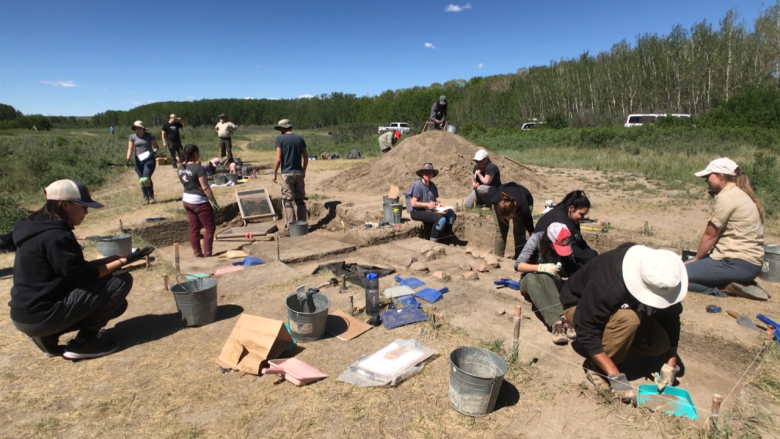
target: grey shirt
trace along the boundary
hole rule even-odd
[[[153,146],[151,142],[156,139],[152,134],[148,132],[144,132],[143,136],[139,138],[136,133],[132,134],[129,138],[129,141],[132,142],[135,148],[136,157],[146,152],[153,153]]]
[[[291,132],[277,136],[274,147],[282,149],[282,158],[281,173],[288,173],[303,172],[302,161],[302,155],[306,153],[306,143],[302,136]]]

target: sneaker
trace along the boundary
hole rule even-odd
[[[571,340],[575,340],[577,339],[577,335],[573,324],[567,321],[566,317],[562,315],[561,317],[561,321],[563,322],[565,330],[566,337]]]
[[[149,199],[148,197],[144,197],[143,205],[148,205],[149,203]]]
[[[155,204],[156,202],[155,198],[152,196],[153,197],[149,197],[149,204]]]
[[[78,360],[96,358],[111,354],[117,351],[119,347],[119,343],[115,341],[109,341],[100,336],[98,336],[89,341],[84,342],[77,338],[70,341],[66,347],[63,357],[72,360]]]
[[[47,336],[41,337],[29,337],[37,347],[49,357],[61,356],[63,355],[64,347],[58,344],[59,334]]]
[[[730,294],[740,297],[756,300],[767,301],[770,297],[769,293],[754,281],[750,281],[752,282],[744,284],[733,282],[726,286],[725,291]]]
[[[552,324],[552,340],[554,344],[559,345],[565,345],[569,342],[566,336],[565,331],[564,322],[559,321]]]

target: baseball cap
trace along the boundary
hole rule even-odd
[[[481,161],[487,158],[488,158],[488,153],[485,149],[481,149],[476,152],[473,161]]]
[[[45,188],[46,199],[56,201],[67,201],[87,207],[98,208],[104,207],[103,205],[93,200],[86,186],[79,182],[72,180],[64,179],[53,182]]]
[[[174,118],[177,116],[174,114],[170,114],[169,118]]]
[[[725,158],[719,158],[712,161],[708,165],[703,171],[697,172],[695,174],[696,177],[704,177],[714,173],[735,176],[738,166],[733,160],[723,157]]]
[[[552,241],[555,252],[560,256],[568,257],[572,254],[570,243],[571,234],[566,225],[556,222],[549,225],[547,229],[547,236]]]
[[[447,103],[447,101],[446,96],[442,95],[441,97],[440,95],[438,102],[442,105],[446,105]]]

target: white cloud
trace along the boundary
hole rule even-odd
[[[106,88],[100,88],[97,90],[104,91],[109,90]]]
[[[303,95],[299,95],[298,98],[313,98],[314,96],[310,94],[301,94]]]
[[[468,3],[462,6],[451,4],[445,7],[445,12],[460,12],[467,9],[471,9],[472,7],[470,3]]]
[[[255,98],[251,97],[245,97],[243,99],[248,100],[252,100]]]
[[[434,45],[428,42],[427,41],[424,45],[425,48],[436,49],[438,48],[434,46]]]
[[[131,101],[131,104],[137,105],[141,105],[143,103],[136,101]]]
[[[279,98],[273,97],[269,97],[265,99],[269,100],[279,100]]]
[[[186,97],[189,99],[195,99],[195,96],[189,95]]]
[[[73,80],[63,81],[44,81],[43,80],[39,81],[39,82],[44,84],[57,86],[70,87],[77,87],[79,86],[72,81]]]
[[[481,69],[483,67],[483,63],[480,63],[476,66]]]

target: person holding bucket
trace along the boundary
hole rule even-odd
[[[408,192],[407,209],[412,219],[431,225],[430,242],[460,242],[455,238],[452,228],[456,218],[455,212],[448,210],[440,213],[435,210],[444,206],[438,200],[438,190],[436,186],[431,180],[438,175],[439,171],[434,169],[432,163],[425,163],[416,173],[420,178],[413,183]]]
[[[153,135],[147,131],[142,121],[139,120],[134,123],[132,127],[136,132],[129,137],[126,159],[126,166],[133,166],[133,162],[131,162],[131,155],[135,156],[134,167],[139,178],[139,182],[144,199],[143,204],[155,204],[153,183],[151,179],[156,167],[156,154],[159,149],[158,143]]]
[[[195,257],[211,257],[215,230],[216,226],[215,214],[220,208],[208,183],[208,177],[204,167],[200,165],[199,148],[194,144],[188,144],[184,149],[185,164],[178,170],[179,178],[183,186],[182,204],[187,214],[190,226],[190,241]],[[200,237],[201,228],[205,229],[203,240],[203,248],[201,248]]]
[[[13,231],[14,242],[18,248],[15,258],[10,305],[10,317],[15,327],[30,338],[39,349],[49,356],[61,356],[73,360],[95,358],[115,352],[120,345],[100,335],[100,331],[109,321],[123,315],[128,305],[126,298],[133,286],[133,277],[128,273],[113,275],[116,270],[151,253],[155,248],[148,247],[125,256],[114,256],[87,262],[73,232],[74,228],[82,223],[90,208],[102,208],[103,205],[94,201],[86,187],[78,181],[59,179],[45,188],[46,201],[43,207],[15,223]],[[59,336],[77,330],[77,335],[64,348],[59,345]]]

